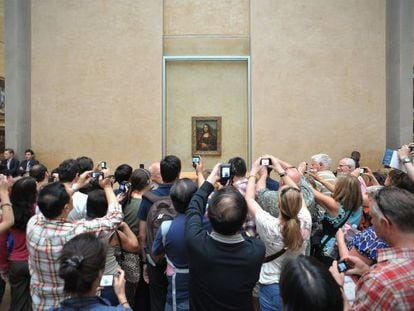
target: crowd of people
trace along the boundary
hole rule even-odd
[[[57,168],[50,170],[35,159],[33,150],[27,148],[24,161],[15,160],[13,149],[7,148],[0,166],[0,300],[7,282],[11,290],[11,310],[149,310],[153,311],[222,310],[414,310],[414,187],[413,142],[398,149],[400,169],[382,169],[375,172],[361,164],[361,155],[356,151],[339,161],[336,171],[332,171],[332,161],[328,154],[316,154],[297,165],[293,165],[272,155],[263,155],[253,162],[249,172],[244,159],[235,157],[206,169],[203,157],[193,156],[196,179],[181,178],[181,161],[177,156],[169,155],[145,168],[134,168],[127,164],[118,165],[113,174],[105,161],[97,163],[87,156],[64,160]]]

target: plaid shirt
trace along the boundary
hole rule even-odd
[[[356,294],[356,298],[352,307],[353,310],[414,310],[414,248],[386,248],[378,250],[378,263],[374,266],[366,273],[361,277],[357,285]]]
[[[57,307],[62,300],[66,298],[63,289],[64,282],[58,275],[59,266],[58,259],[64,244],[74,237],[82,233],[89,232],[102,233],[100,232],[114,230],[117,225],[121,222],[123,216],[121,206],[117,203],[111,203],[108,208],[107,216],[89,221],[83,220],[72,222],[66,219],[47,219],[41,214],[37,214],[30,219],[27,226],[27,247],[29,251],[29,267],[31,276],[30,289],[32,297],[33,310],[44,310],[53,307]]]

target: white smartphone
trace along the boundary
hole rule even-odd
[[[114,276],[112,275],[103,275],[101,279],[100,284],[101,287],[112,286],[113,284],[113,280]]]

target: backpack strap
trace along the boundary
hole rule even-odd
[[[169,198],[169,196],[161,196],[157,195],[152,191],[148,191],[143,194],[143,197],[150,201],[150,202],[154,204],[156,202],[163,199]]]
[[[162,243],[165,249],[166,241],[166,236],[169,230],[172,223],[172,220],[167,220],[162,222],[160,227],[162,238]]]

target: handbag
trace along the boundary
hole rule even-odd
[[[138,283],[140,276],[141,272],[140,265],[140,258],[139,254],[135,253],[128,252],[123,249],[122,242],[119,235],[118,231],[116,229],[116,233],[118,240],[119,245],[115,247],[115,251],[114,254],[118,263],[122,269],[125,273],[125,278],[127,282],[134,283]]]
[[[276,253],[268,256],[264,258],[263,263],[267,263],[276,259],[283,255],[287,250],[287,248],[284,248],[282,249]]]
[[[334,259],[332,257],[325,255],[323,250],[325,246],[331,239],[335,237],[336,233],[348,220],[352,213],[351,211],[347,216],[337,227],[334,226],[325,219],[322,221],[323,229],[314,234],[314,235],[311,239],[311,255],[328,267],[330,267]],[[321,243],[324,236],[328,237]]]

